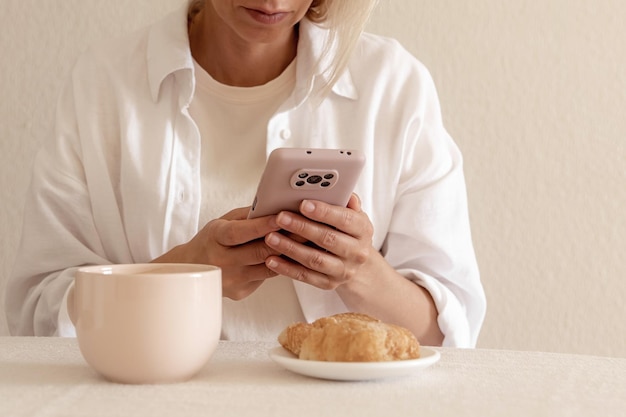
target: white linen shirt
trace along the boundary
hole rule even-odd
[[[188,42],[185,6],[157,23],[130,36],[96,46],[79,58],[59,99],[54,137],[38,154],[25,207],[22,237],[15,266],[7,287],[6,309],[11,334],[34,335],[74,335],[74,330],[67,317],[64,297],[79,265],[148,262],[177,245],[187,242],[197,233],[200,207],[200,132],[187,111],[195,90],[194,66]],[[435,86],[427,70],[394,40],[363,33],[346,70],[320,105],[313,97],[324,82],[320,58],[326,31],[306,20],[301,23],[295,89],[271,119],[267,127],[266,155],[277,147],[346,148],[361,149],[368,160],[356,190],[374,227],[373,244],[399,273],[427,289],[435,301],[445,346],[474,347],[487,308],[471,240],[461,153],[444,128]],[[337,293],[295,282],[295,289],[307,321],[346,310]]]

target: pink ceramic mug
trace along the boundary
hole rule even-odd
[[[221,270],[216,266],[185,264],[130,264],[83,267],[77,271],[73,288],[68,295],[68,309],[70,317],[75,326],[80,350],[87,363],[106,378],[112,381],[131,384],[180,382],[189,379],[204,367],[217,347],[221,330],[222,299]]]

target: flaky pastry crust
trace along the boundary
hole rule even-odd
[[[278,340],[281,345],[301,359],[323,361],[352,362],[367,362],[415,359],[420,357],[419,343],[415,337],[409,330],[399,326],[385,323],[368,315],[357,313],[344,313],[318,319],[312,323],[295,323],[289,326],[279,335]]]

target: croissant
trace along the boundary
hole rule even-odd
[[[420,346],[416,338],[409,330],[399,326],[385,323],[366,314],[354,313],[343,313],[318,319],[312,323],[294,323],[283,330],[278,338],[279,343],[285,348],[301,359],[321,361],[355,362],[393,361],[420,358]]]

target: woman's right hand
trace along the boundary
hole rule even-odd
[[[223,296],[236,300],[242,299],[253,293],[266,279],[278,275],[266,267],[265,260],[271,255],[278,255],[278,253],[266,245],[263,238],[271,232],[280,230],[275,221],[276,216],[267,216],[254,219],[246,219],[250,207],[245,207],[232,210],[223,216],[208,223],[188,242],[178,246],[152,261],[156,263],[192,263],[214,265],[219,266],[222,270],[222,280]]]

